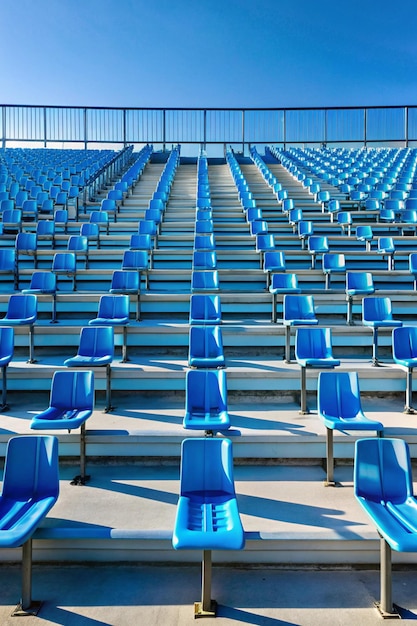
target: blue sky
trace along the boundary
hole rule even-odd
[[[1,0],[0,11],[1,104],[23,104],[154,107],[282,107],[417,104],[417,0],[243,0]]]

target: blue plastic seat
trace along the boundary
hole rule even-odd
[[[26,221],[31,220],[36,221],[38,218],[38,205],[36,200],[29,199],[24,201],[21,208],[22,212],[22,218]]]
[[[249,222],[250,228],[250,232],[251,236],[256,236],[260,234],[267,234],[268,232],[268,224],[266,220],[255,220]]]
[[[44,411],[36,415],[32,420],[30,426],[34,430],[66,430],[70,431],[80,427],[80,475],[75,477],[71,484],[78,485],[83,485],[91,478],[86,475],[86,441],[85,424],[87,419],[92,415],[94,407],[94,375],[92,371],[57,371],[53,374],[51,389],[49,407]]]
[[[57,323],[56,306],[56,299],[57,285],[56,276],[53,272],[43,271],[37,271],[32,274],[29,288],[22,290],[22,294],[48,295],[52,295],[52,308],[51,323]]]
[[[158,246],[157,245],[158,230],[158,226],[155,221],[151,220],[141,220],[138,224],[138,234],[143,234],[150,235],[154,242],[154,247]]]
[[[260,234],[256,235],[256,251],[260,253],[260,267],[262,268],[264,264],[264,254],[268,251],[275,251],[275,246],[274,235],[270,233],[265,234]]]
[[[373,237],[373,233],[371,225],[364,225],[362,226],[357,226],[356,231],[356,237],[358,241],[365,242],[366,251],[371,251],[371,244]]]
[[[64,276],[69,277],[72,281],[72,287],[75,292],[76,290],[76,256],[74,252],[58,252],[54,254],[51,271],[57,276]]]
[[[107,236],[109,233],[109,217],[106,211],[95,210],[90,212],[90,222],[98,225],[101,230],[101,228],[105,229]]]
[[[249,224],[253,222],[260,221],[264,221],[262,210],[259,208],[251,208],[246,211],[246,219]]]
[[[395,214],[394,210],[385,208],[384,208],[380,210],[378,218],[378,221],[385,223],[394,223],[395,221]]]
[[[114,356],[114,330],[112,326],[88,326],[81,329],[79,346],[77,355],[64,361],[65,367],[85,367],[89,368],[96,367],[106,367],[106,403],[105,412],[109,412],[114,408],[111,404],[111,366]]]
[[[393,319],[392,310],[392,306],[390,298],[386,297],[364,297],[362,301],[362,321],[364,325],[372,328],[373,332],[373,344],[372,365],[377,367],[380,363],[378,356],[378,328],[390,327],[390,328],[402,326],[402,322]]]
[[[283,301],[283,323],[285,327],[285,354],[284,358],[285,362],[290,363],[290,332],[291,326],[295,326],[304,325],[309,326],[318,324],[318,320],[315,315],[314,304],[314,298],[310,295],[301,295],[285,294]]]
[[[194,250],[216,250],[215,239],[213,233],[209,234],[201,235],[195,235],[194,242]]]
[[[202,598],[200,603],[196,603],[194,609],[196,617],[204,615],[215,615],[215,603],[211,598],[211,550],[243,549],[245,541],[244,532],[240,518],[234,484],[232,443],[228,438],[186,438],[181,444],[180,494],[174,526],[172,543],[175,549],[203,550],[202,575]]]
[[[358,376],[356,372],[320,372],[318,377],[317,396],[317,407],[318,415],[322,420],[326,428],[326,481],[328,485],[334,484],[333,431],[370,431],[376,431],[381,437],[383,433],[383,426],[380,422],[368,419],[363,412],[361,403]]]
[[[200,234],[210,234],[214,232],[214,227],[213,220],[211,219],[207,219],[205,220],[196,220],[195,225],[195,234],[199,235]]]
[[[297,274],[293,273],[274,273],[271,277],[271,283],[269,287],[269,290],[272,295],[272,323],[276,323],[277,319],[277,296],[280,294],[296,294],[301,293],[301,289],[298,286],[298,281]]]
[[[413,370],[417,365],[417,327],[406,326],[394,328],[392,336],[393,361],[407,370],[406,387],[406,400],[404,410],[405,413],[414,413],[415,411],[412,407],[412,376]]]
[[[213,217],[211,208],[209,209],[197,208],[196,213],[196,222],[199,221],[212,221]]]
[[[329,252],[328,240],[327,236],[310,236],[308,239],[308,250],[311,256],[311,268],[315,270],[316,259],[318,255],[322,255]]]
[[[125,294],[126,295],[104,295],[100,297],[97,318],[90,320],[88,325],[95,326],[123,326],[123,332],[122,357],[122,362],[128,362],[127,351],[127,326],[129,323],[129,313],[130,303],[129,296]]]
[[[266,288],[268,289],[271,282],[271,276],[276,272],[286,272],[286,265],[285,252],[273,249],[275,250],[266,250],[263,254],[263,270],[266,275]]]
[[[189,331],[189,352],[188,363],[189,367],[200,368],[221,368],[225,367],[225,359],[223,349],[222,335],[221,328],[217,325],[192,325]]]
[[[205,294],[195,294],[197,293],[191,295],[190,300],[190,312],[189,321],[190,325],[197,324],[203,324],[216,325],[221,324],[221,304],[219,295]]]
[[[15,209],[11,210],[7,210],[3,211],[2,216],[2,222],[3,232],[20,232],[22,229],[22,211],[19,209]]]
[[[123,257],[122,264],[122,270],[137,271],[139,276],[139,280],[142,273],[144,274],[145,278],[145,288],[148,289],[149,287],[149,254],[147,250],[125,250]]]
[[[354,493],[357,500],[375,525],[380,537],[380,590],[381,598],[377,606],[384,618],[398,616],[392,603],[392,559],[391,550],[403,552],[417,552],[417,501],[413,494],[413,482],[409,448],[403,439],[373,438],[356,441],[354,471]]]
[[[413,289],[416,291],[417,289],[417,253],[411,253],[409,256],[409,270],[412,275],[413,275],[414,279]]]
[[[394,271],[394,265],[395,245],[393,237],[378,237],[378,247],[377,252],[382,255],[387,257],[387,267],[388,271]]]
[[[50,220],[42,220],[37,223],[37,227],[36,232],[38,241],[42,240],[46,240],[51,241],[53,248],[55,244],[55,225],[54,221]]]
[[[205,270],[201,271],[192,271],[191,280],[191,291],[194,292],[209,291],[207,292],[218,291],[220,288],[218,270]]]
[[[0,367],[2,370],[2,404],[0,407],[0,411],[4,412],[10,408],[7,402],[7,367],[12,359],[14,354],[14,331],[13,327],[0,327]]]
[[[58,456],[58,440],[51,436],[32,436],[11,437],[7,445],[2,492],[0,499],[0,548],[16,548],[22,546],[22,588],[21,601],[12,615],[37,615],[41,603],[33,601],[31,596],[32,582],[32,538],[33,534],[58,499],[59,491]]]
[[[109,292],[113,294],[124,294],[136,296],[136,321],[140,321],[140,281],[138,272],[126,270],[116,270],[113,272],[111,285]]]
[[[304,414],[308,413],[306,398],[306,367],[321,368],[331,368],[340,365],[340,360],[334,358],[332,351],[332,337],[330,328],[298,328],[296,332],[295,347],[295,354],[296,360],[301,368],[300,378],[301,396],[301,402],[300,413]]]
[[[372,273],[368,272],[346,272],[346,290],[347,312],[347,325],[353,325],[353,299],[356,295],[360,297],[373,294],[375,290]]]
[[[316,195],[315,201],[321,204],[322,212],[323,214],[327,208],[328,204],[330,200],[330,192],[326,190],[320,190]]]
[[[80,235],[87,238],[88,243],[88,247],[90,247],[90,242],[95,240],[98,250],[100,247],[100,231],[98,223],[87,222],[80,225]]]
[[[340,211],[340,204],[339,200],[335,199],[331,199],[328,204],[327,209],[327,210],[330,215],[330,221],[333,222],[334,220],[334,215]]]
[[[226,372],[223,370],[189,370],[186,374],[186,386],[185,415],[183,421],[183,426],[186,429],[203,430],[209,435],[213,435],[213,431],[222,431],[230,428],[230,418],[228,413],[227,398]]]
[[[215,270],[217,267],[217,256],[215,250],[195,250],[193,254],[192,269],[195,270]]]
[[[337,221],[338,223],[341,227],[341,234],[345,236],[345,230],[348,237],[350,237],[351,233],[352,219],[352,215],[350,211],[340,211],[337,215]]]
[[[330,284],[330,278],[332,273],[345,273],[346,271],[345,255],[342,253],[324,253],[322,260],[322,266],[323,272],[325,276],[325,288],[329,290]]]
[[[298,208],[291,210],[288,215],[289,224],[293,227],[293,231],[295,234],[299,222],[303,221],[303,214],[302,209]]]
[[[62,228],[65,234],[66,232],[67,234],[68,224],[68,218],[69,220],[68,211],[65,209],[57,209],[59,210],[55,210],[54,217],[55,227],[57,228],[58,226]]]
[[[115,223],[117,220],[117,216],[118,208],[115,200],[110,198],[106,198],[101,201],[100,208],[100,212],[102,213],[106,213],[109,217],[109,215],[113,214],[113,218]]]
[[[29,326],[29,356],[28,363],[32,364],[36,362],[34,358],[34,325],[37,319],[37,296],[32,294],[12,294],[9,298],[6,316],[0,319],[0,325],[7,326]]]
[[[78,235],[73,235],[69,237],[67,245],[67,250],[75,254],[76,258],[80,255],[84,255],[85,259],[85,269],[89,269],[89,250],[88,239],[86,236]]]

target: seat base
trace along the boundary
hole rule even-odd
[[[211,617],[216,617],[217,609],[217,602],[214,600],[210,600],[210,610],[204,610],[202,601],[194,602],[194,618]]]
[[[40,609],[42,605],[42,601],[36,601],[32,600],[30,606],[26,608],[23,608],[22,603],[19,603],[11,614],[11,616],[18,616],[16,617],[25,616],[37,616]]]
[[[383,619],[402,619],[401,615],[398,610],[397,606],[394,603],[392,612],[387,612],[382,610],[381,605],[379,602],[374,602],[373,604]]]

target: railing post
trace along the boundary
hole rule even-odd
[[[87,150],[87,143],[88,139],[87,134],[87,110],[85,107],[83,111],[84,130],[84,149]]]
[[[245,149],[245,112],[246,111],[242,110],[242,154],[244,157]]]
[[[166,111],[167,110],[163,109],[163,152],[165,152],[166,146]]]
[[[364,145],[366,148],[367,144],[367,110],[368,109],[364,108]]]
[[[204,109],[203,116],[203,146],[204,150],[206,150],[207,132],[207,111],[208,110]]]
[[[46,111],[46,107],[43,107],[43,117],[44,135],[44,148],[48,147],[47,146],[47,124]]]
[[[126,109],[123,109],[123,143],[124,149],[126,146]]]
[[[405,121],[404,119],[405,125],[405,146],[408,147],[409,143],[409,135],[408,137],[409,131],[409,111],[408,107],[405,107],[404,111],[404,115]]]
[[[5,149],[6,145],[6,106],[3,106],[2,109],[2,148]]]
[[[284,150],[286,150],[286,115],[286,111],[284,108],[283,115],[283,136]]]

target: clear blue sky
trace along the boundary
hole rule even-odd
[[[417,104],[417,0],[223,0],[0,0],[1,104],[47,104],[56,105],[174,107],[266,107]]]

